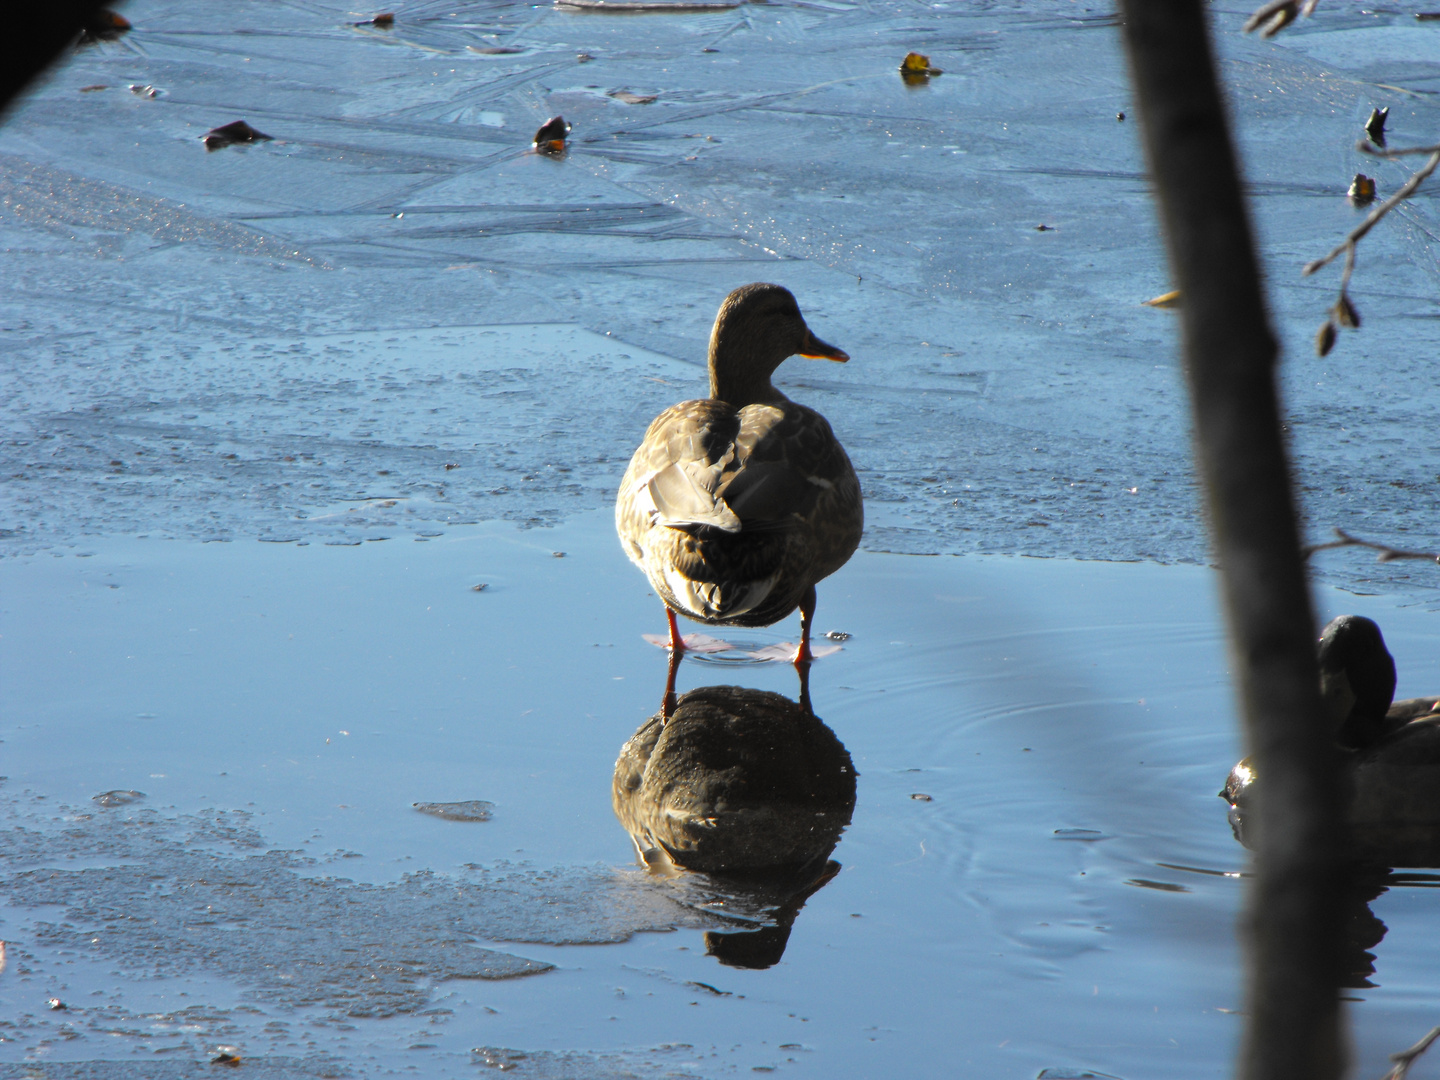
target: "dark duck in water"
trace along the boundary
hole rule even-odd
[[[1397,672],[1377,624],[1361,616],[1343,615],[1328,623],[1318,644],[1324,717],[1342,754],[1342,775],[1346,788],[1346,818],[1359,854],[1399,854],[1393,861],[1418,865],[1416,851],[1434,850],[1419,857],[1427,862],[1440,852],[1440,710],[1440,694],[1392,702]],[[1231,821],[1243,842],[1243,817],[1252,800],[1257,774],[1251,758],[1236,764],[1220,794],[1232,804]]]
[[[772,373],[790,355],[846,362],[848,354],[814,337],[789,290],[777,285],[758,283],[737,288],[721,304],[709,345],[710,398],[673,405],[651,423],[622,480],[616,503],[616,527],[629,558],[642,569],[666,606],[672,651],[684,649],[674,614],[712,625],[765,626],[801,609],[801,638],[794,661],[809,661],[816,583],[842,567],[858,546],[864,522],[859,483],[847,455],[822,414],[787,399],[771,382]]]

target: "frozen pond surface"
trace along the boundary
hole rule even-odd
[[[1171,315],[1139,304],[1169,288],[1139,151],[1117,30],[1108,9],[1061,1],[1021,5],[809,0],[690,15],[608,16],[509,3],[405,4],[392,31],[358,26],[344,5],[316,2],[196,4],[136,0],[130,35],[79,53],[0,128],[0,347],[8,550],[28,551],[90,535],[331,537],[336,511],[377,496],[406,502],[347,531],[502,518],[549,522],[602,505],[647,419],[695,389],[717,301],[745,280],[776,280],[792,288],[819,333],[855,357],[845,370],[789,361],[780,380],[831,418],[856,460],[867,493],[870,549],[1203,561]],[[1440,33],[1406,13],[1329,11],[1271,43],[1238,36],[1243,5],[1216,4],[1217,27],[1283,337],[1290,418],[1313,535],[1340,526],[1418,548],[1437,539],[1409,510],[1433,490],[1440,454],[1425,431],[1437,332],[1434,192],[1426,190],[1366,240],[1353,292],[1366,324],[1323,362],[1310,346],[1337,278],[1297,273],[1358,219],[1343,191],[1361,168],[1392,192],[1405,170],[1353,152],[1371,106],[1389,105],[1392,143],[1434,141]],[[1325,556],[1323,572],[1341,581],[1433,588],[1432,573],[1350,554]],[[527,152],[538,123],[560,112],[576,126],[564,161]],[[275,140],[207,154],[198,136],[242,117]],[[912,47],[946,72],[920,88],[904,85],[894,69]]]
[[[179,1078],[225,1044],[254,1076],[722,1076],[772,1070],[796,1076],[1194,1077],[1227,1071],[1241,1020],[1234,927],[1245,861],[1214,794],[1239,752],[1210,575],[1204,561],[1171,316],[1138,303],[1170,288],[1146,190],[1114,18],[1084,5],[793,1],[702,14],[613,17],[516,4],[407,4],[386,32],[329,3],[131,2],[132,34],[78,54],[0,126],[0,552],[0,773],[0,1076]],[[650,416],[701,389],[705,340],[720,297],[750,279],[788,284],[818,333],[853,354],[845,368],[788,361],[777,381],[831,418],[867,491],[866,548],[820,591],[819,626],[855,635],[812,672],[814,706],[852,753],[861,780],[853,822],[833,856],[843,869],[796,912],[692,878],[651,879],[609,808],[615,753],[660,702],[665,657],[639,638],[664,626],[659,606],[618,550],[607,512],[623,465]],[[1423,194],[1366,239],[1352,292],[1367,322],[1323,362],[1309,352],[1336,275],[1297,276],[1357,219],[1343,190],[1362,168],[1391,192],[1405,173],[1351,150],[1371,106],[1390,105],[1393,144],[1434,142],[1440,30],[1403,12],[1321,11],[1274,44],[1238,37],[1243,5],[1213,5],[1282,336],[1289,419],[1312,536],[1338,526],[1401,546],[1431,548],[1439,448],[1429,432],[1437,332],[1434,193]],[[1351,1014],[1365,1071],[1427,1030],[1440,1006],[1431,891],[1393,886],[1368,907],[1388,927]],[[1321,555],[1321,608],[1377,617],[1398,660],[1401,697],[1440,690],[1433,567]],[[765,971],[721,966],[703,935],[795,919],[782,961]],[[790,667],[688,658],[680,687],[731,683],[797,695]],[[206,154],[197,136],[242,117],[275,141]],[[526,152],[539,121],[560,112],[576,126],[564,160]],[[925,51],[946,74],[912,89],[893,70],[908,49]],[[793,637],[792,624],[728,637],[753,646]],[[477,801],[457,821],[414,807]]]

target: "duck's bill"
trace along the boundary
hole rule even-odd
[[[840,362],[845,362],[849,360],[848,354],[843,351],[820,340],[807,330],[806,340],[797,354],[803,357],[813,359],[825,359]]]

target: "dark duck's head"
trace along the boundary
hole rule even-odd
[[[1349,749],[1361,749],[1372,744],[1387,733],[1386,714],[1391,705],[1396,684],[1396,669],[1377,624],[1368,618],[1344,614],[1331,621],[1321,635],[1318,655],[1321,679],[1321,691],[1329,722],[1335,727],[1337,743]]]
[[[771,375],[789,355],[843,362],[849,358],[845,352],[816,338],[808,327],[791,292],[779,285],[755,282],[732,291],[722,303],[713,328],[709,348],[710,396],[738,409],[753,403],[783,401],[785,397],[771,385]]]

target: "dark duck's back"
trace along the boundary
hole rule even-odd
[[[807,634],[814,584],[843,566],[858,546],[864,522],[859,483],[847,455],[823,415],[788,399],[771,384],[772,371],[790,354],[845,361],[847,355],[813,337],[789,291],[777,285],[755,284],[733,291],[721,306],[710,343],[711,398],[680,403],[655,418],[629,464],[617,498],[615,523],[628,555],[645,573],[668,608],[703,623],[754,626],[771,624],[801,606]]]

